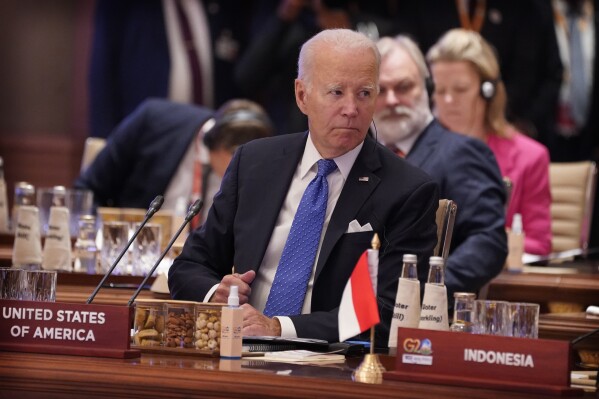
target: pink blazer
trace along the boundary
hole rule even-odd
[[[488,144],[495,156],[502,174],[510,178],[512,182],[512,193],[506,216],[506,226],[510,228],[514,213],[521,213],[525,235],[525,249],[527,253],[543,255],[551,253],[551,218],[550,213],[551,195],[549,185],[549,153],[545,146],[530,138],[516,131],[511,131],[512,137],[508,139],[489,134]]]

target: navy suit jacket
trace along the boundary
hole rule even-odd
[[[156,195],[164,194],[171,179],[200,127],[213,115],[212,111],[201,107],[177,103],[160,99],[151,99],[145,101],[115,129],[109,138],[106,146],[98,155],[92,164],[79,176],[74,185],[77,188],[85,188],[93,191],[96,205],[101,206],[147,208]]]
[[[448,131],[434,119],[420,136],[406,158],[412,164],[421,168],[434,178],[439,185],[440,197],[453,200],[458,205],[451,246],[451,251],[446,264],[445,280],[450,300],[449,305],[453,306],[453,292],[477,292],[502,270],[507,253],[507,240],[505,230],[505,213],[504,209],[505,193],[500,172],[493,153],[482,141]]]
[[[377,343],[386,344],[404,253],[416,253],[421,261],[421,278],[426,279],[428,261],[436,242],[435,212],[438,206],[438,186],[427,174],[398,158],[390,151],[367,137],[346,181],[331,217],[316,266],[310,314],[291,316],[299,337],[310,337],[338,341],[338,310],[343,290],[360,255],[370,247],[373,232],[346,233],[349,223],[355,219],[362,225],[370,222],[381,241],[378,281],[378,299],[382,322],[377,329]],[[296,169],[305,148],[307,133],[297,133],[253,141],[239,148],[230,164],[204,225],[189,236],[181,254],[170,268],[168,283],[174,299],[203,300],[208,291],[235,267],[237,272],[242,273],[259,268]]]

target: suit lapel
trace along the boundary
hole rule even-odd
[[[323,242],[316,267],[315,276],[316,281],[337,242],[346,231],[350,222],[356,218],[357,213],[379,183],[380,179],[374,172],[381,166],[374,140],[367,137],[363,147],[354,164],[344,185],[341,193],[331,217]],[[369,179],[363,179],[365,177]]]

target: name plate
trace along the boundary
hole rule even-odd
[[[570,372],[572,361],[569,341],[517,338],[408,328],[398,328],[396,370],[384,373],[384,378],[413,382],[436,383],[447,385],[467,386],[524,392],[532,392],[553,395],[582,395],[583,391],[576,388],[570,388]]]
[[[140,356],[141,351],[130,349],[130,332],[134,308],[123,306],[7,300],[0,300],[0,350],[9,351],[60,354],[120,358],[132,358]]]

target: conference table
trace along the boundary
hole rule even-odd
[[[0,398],[79,398],[83,397],[172,398],[206,397],[211,398],[305,398],[309,397],[344,398],[504,398],[508,396],[512,399],[547,397],[541,394],[505,391],[470,387],[415,383],[385,380],[380,384],[367,384],[352,381],[352,373],[361,361],[361,357],[349,358],[339,363],[312,365],[267,362],[257,357],[245,358],[239,361],[225,361],[218,358],[197,356],[189,353],[182,354],[143,352],[140,358],[118,359],[78,356],[9,352],[0,352]],[[540,338],[569,340],[599,327],[599,318],[588,317],[583,313],[565,315],[541,315]],[[60,273],[58,278],[57,301],[80,303],[85,301],[102,276],[96,276]],[[95,303],[125,305],[142,278],[128,276],[112,276],[96,298]],[[381,361],[387,370],[394,370],[395,357],[379,354]],[[142,298],[166,299],[168,295],[144,289],[141,294]],[[595,397],[587,392],[584,397]]]
[[[312,397],[343,398],[437,398],[529,398],[546,397],[539,394],[503,391],[459,386],[424,384],[386,380],[381,384],[364,384],[352,380],[352,371],[359,365],[361,358],[347,358],[344,362],[322,365],[307,365],[267,362],[257,357],[245,358],[239,361],[223,361],[218,358],[162,353],[142,353],[141,357],[132,359],[119,359],[0,351],[0,398],[78,398],[82,397],[179,398],[197,397],[232,398],[301,398]],[[539,323],[539,338],[570,340],[599,328],[599,317],[589,316],[582,312],[563,314],[545,313],[551,300],[557,299],[576,303],[582,307],[591,304],[599,305],[599,273],[595,264],[587,262],[585,266],[566,274],[540,273],[502,273],[490,283],[487,298],[541,303],[543,311]],[[84,303],[103,276],[71,273],[58,273],[57,302]],[[94,301],[99,304],[125,305],[141,281],[141,277],[125,276],[111,276]],[[139,298],[167,299],[168,294],[149,291],[147,287],[141,291]],[[381,353],[380,358],[387,370],[393,370],[395,358]],[[0,263],[7,254],[6,246],[0,244]],[[599,348],[599,337],[592,337],[590,344]],[[588,392],[585,397],[596,397]]]
[[[213,398],[425,398],[487,398],[496,399],[508,397],[512,399],[543,398],[548,396],[540,394],[445,385],[394,381],[385,379],[381,384],[369,384],[352,381],[352,372],[360,364],[361,358],[349,358],[342,362],[324,365],[303,365],[284,363],[266,362],[257,358],[246,358],[236,361],[186,356],[147,354],[135,359],[116,359],[23,353],[0,352],[0,398],[118,398],[188,398],[192,397]],[[394,358],[380,354],[381,361],[388,371],[394,369]],[[590,393],[585,393],[582,397],[595,397]]]
[[[575,261],[568,262],[555,266],[548,267],[544,266],[526,267],[523,272],[517,273],[503,271],[488,284],[487,299],[506,300],[512,302],[529,302],[541,304],[541,313],[550,313],[578,311],[582,311],[590,305],[599,306],[599,261],[592,259],[583,259]]]

